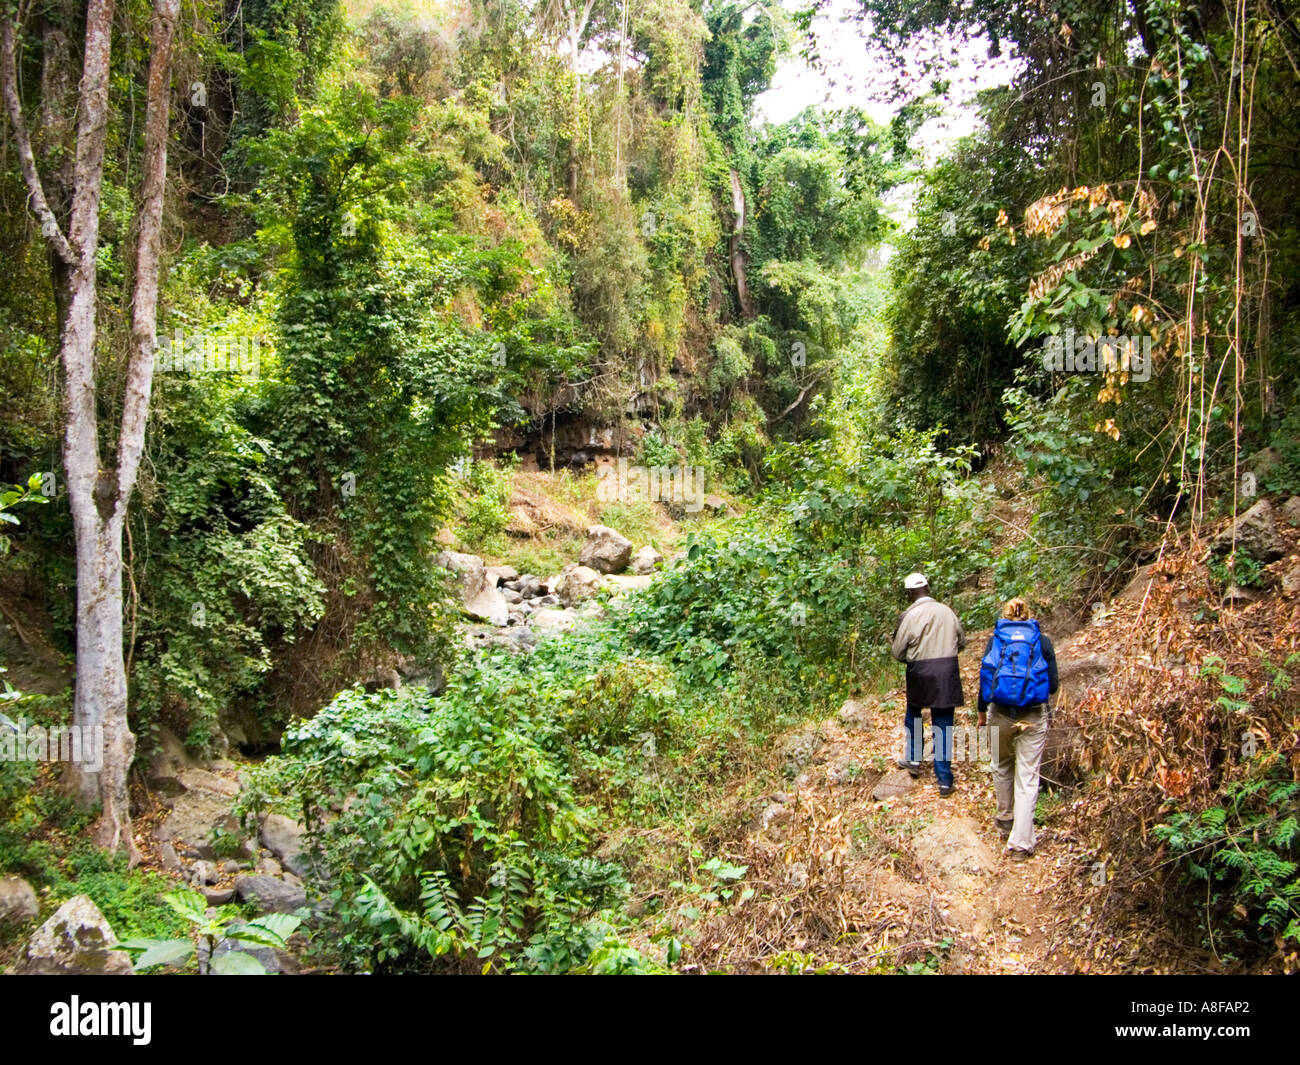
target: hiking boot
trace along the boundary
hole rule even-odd
[[[914,779],[919,777],[922,769],[922,762],[912,762],[902,759],[896,759],[896,765],[900,768],[907,770]]]
[[[940,785],[938,789],[938,793],[940,797],[950,797],[955,791],[955,784],[951,784],[947,785]]]
[[[1008,839],[1013,827],[1013,822],[1009,821],[1004,821],[995,819],[995,824],[1001,836],[1004,840]]]
[[[1014,862],[1023,862],[1032,857],[1033,852],[1014,848],[1009,848],[1009,859]]]

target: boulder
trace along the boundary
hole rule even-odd
[[[177,873],[181,872],[182,867],[174,846],[168,842],[160,844],[159,851],[159,858],[162,868],[168,872]]]
[[[203,887],[202,893],[209,906],[221,906],[227,904],[233,899],[235,892],[233,888]]]
[[[548,591],[547,584],[535,575],[525,574],[519,578],[517,590],[524,599],[530,599],[546,595]]]
[[[500,586],[509,582],[517,582],[519,578],[519,573],[513,566],[505,565],[486,566],[486,573],[489,581],[495,585]]]
[[[501,595],[509,606],[517,606],[523,602],[523,596],[517,591],[507,588],[501,588]]]
[[[191,883],[198,886],[214,884],[219,878],[218,870],[213,862],[201,859],[194,862],[191,867],[190,875]]]
[[[238,792],[238,784],[204,769],[190,768],[179,771],[175,778],[184,790],[171,802],[172,810],[156,831],[159,842],[185,845],[199,856],[208,859],[216,857],[211,842],[213,833],[218,829],[234,834],[239,830],[238,822],[231,812],[232,803]],[[164,865],[169,862],[170,856],[164,854]]]
[[[902,769],[896,769],[888,773],[877,782],[872,793],[872,798],[878,801],[898,797],[911,792],[917,788],[919,782],[911,777],[910,773]]]
[[[838,720],[845,729],[853,730],[870,727],[873,721],[874,713],[872,704],[849,698],[841,707],[837,715]]]
[[[911,840],[912,851],[924,871],[936,877],[954,890],[971,889],[975,878],[984,876],[994,865],[994,855],[982,840],[977,823],[963,815],[955,815],[931,822],[914,835]]]
[[[305,906],[307,901],[305,890],[273,876],[257,874],[241,876],[236,880],[235,891],[241,901],[252,904],[263,912],[292,913]]]
[[[640,575],[650,574],[663,563],[664,557],[661,553],[651,546],[647,545],[638,550],[632,559],[631,567],[634,573]]]
[[[0,877],[0,925],[22,923],[37,917],[39,913],[39,904],[35,891],[27,881],[13,876]]]
[[[305,875],[307,864],[305,839],[306,831],[303,826],[285,816],[278,814],[269,814],[263,820],[261,826],[261,837],[264,844],[276,857],[284,868],[299,876]]]
[[[575,615],[568,609],[547,609],[536,611],[531,617],[531,624],[540,632],[566,631],[572,629],[575,623]]]
[[[600,587],[601,575],[595,569],[582,565],[575,566],[569,565],[551,584],[563,605],[570,607],[596,594]]]
[[[602,581],[602,585],[618,594],[645,589],[652,585],[653,579],[650,575],[606,575]]]
[[[1282,573],[1280,580],[1281,590],[1285,596],[1294,597],[1300,595],[1300,562],[1293,561],[1287,570]]]
[[[1280,507],[1278,513],[1280,518],[1292,526],[1300,525],[1300,496],[1292,496]]]
[[[1264,479],[1283,458],[1281,451],[1273,447],[1265,447],[1250,457],[1245,464],[1245,468],[1256,476],[1257,482],[1257,491],[1261,488]]]
[[[813,761],[814,756],[825,744],[825,736],[818,729],[806,729],[782,738],[779,744],[778,749],[786,776],[792,777]]]
[[[33,935],[27,946],[25,955],[15,968],[16,974],[37,975],[129,975],[134,971],[128,954],[116,948],[119,941],[107,921],[88,895],[78,895],[64,903]]]
[[[179,795],[184,789],[178,778],[179,773],[195,766],[194,761],[186,750],[181,740],[167,727],[163,726],[159,730],[157,747],[149,759],[146,780],[151,789],[166,796]]]
[[[1212,540],[1211,549],[1217,553],[1230,551],[1235,540],[1237,549],[1247,554],[1257,562],[1268,563],[1281,558],[1285,551],[1277,533],[1274,511],[1268,499],[1261,499],[1243,514],[1236,518]]]
[[[843,785],[852,783],[858,779],[862,771],[862,765],[850,755],[843,755],[835,760],[828,770],[828,779],[832,784]]]
[[[458,574],[464,612],[471,618],[502,627],[508,623],[508,604],[497,587],[497,580],[489,575],[488,569],[480,557],[452,551],[442,551],[436,557],[437,564]]]
[[[587,529],[587,539],[580,553],[579,564],[604,574],[621,573],[627,566],[631,558],[632,550],[632,542],[611,528],[603,525],[594,525]]]

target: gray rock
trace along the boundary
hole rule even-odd
[[[78,895],[64,903],[33,935],[27,946],[25,955],[15,968],[15,973],[34,975],[130,975],[134,971],[130,958],[125,952],[115,949],[119,941],[106,919],[87,895]]]
[[[1282,453],[1275,447],[1265,447],[1250,457],[1245,464],[1245,468],[1256,475],[1257,482],[1262,482],[1275,466],[1282,461]]]
[[[983,842],[977,824],[963,815],[955,815],[931,822],[910,839],[912,850],[922,868],[951,887],[959,890],[973,885],[974,879],[990,871],[994,864],[994,855]]]
[[[514,567],[507,565],[494,565],[486,567],[486,573],[489,581],[499,586],[508,582],[516,582],[519,578],[518,572]]]
[[[1300,525],[1300,496],[1291,496],[1279,509],[1279,517],[1290,525],[1295,526]]]
[[[503,627],[507,624],[508,606],[496,585],[496,577],[490,577],[482,559],[477,556],[450,551],[444,551],[435,556],[437,564],[458,574],[464,611],[469,617]]]
[[[587,529],[587,539],[580,553],[579,560],[580,565],[604,574],[621,573],[627,566],[631,558],[632,542],[613,529],[603,525],[593,525]]]
[[[159,848],[159,855],[162,868],[169,872],[178,873],[182,870],[181,863],[174,846],[169,842],[163,842]]]
[[[39,916],[39,904],[35,891],[27,881],[13,876],[0,877],[0,925],[24,923]]]
[[[178,778],[179,773],[194,766],[194,762],[181,741],[171,730],[164,726],[159,730],[157,747],[150,758],[145,780],[153,791],[162,793],[164,798],[180,794],[184,789]]]
[[[257,869],[259,873],[269,876],[280,876],[283,871],[281,864],[274,858],[267,857],[262,859],[258,864]]]
[[[559,596],[552,594],[546,594],[541,596],[534,598],[531,605],[536,609],[540,608],[557,607],[562,605]]]
[[[518,591],[507,588],[502,588],[501,594],[505,601],[512,606],[523,603],[523,597]]]
[[[858,700],[848,699],[842,706],[837,715],[839,721],[847,729],[863,729],[871,726],[874,716],[874,709],[872,704]]]
[[[632,591],[644,590],[653,583],[653,577],[649,575],[606,575],[602,581],[602,585],[620,595]]]
[[[222,863],[221,869],[223,873],[231,874],[239,871],[241,867],[239,862],[233,859],[228,859]]]
[[[549,589],[545,582],[533,574],[525,574],[519,578],[517,590],[526,600],[547,594]]]
[[[218,870],[213,862],[206,860],[198,860],[191,865],[191,882],[200,885],[207,885],[215,883],[218,879]]]
[[[203,887],[202,892],[209,906],[222,906],[228,904],[233,898],[236,891],[232,888]]]
[[[1281,576],[1280,582],[1282,591],[1285,595],[1293,597],[1300,595],[1300,562],[1293,562]]]
[[[509,638],[511,643],[518,649],[523,650],[527,650],[536,646],[539,638],[525,626],[521,626],[510,634]]]
[[[305,875],[307,867],[306,846],[306,831],[303,826],[285,816],[277,814],[269,814],[263,821],[261,827],[261,838],[268,848],[285,868],[299,876]]]
[[[1284,547],[1278,536],[1273,508],[1267,499],[1261,499],[1214,538],[1211,547],[1217,554],[1229,551],[1234,540],[1239,551],[1243,551],[1258,562],[1269,563],[1282,557],[1285,552]]]
[[[841,785],[852,783],[861,775],[861,765],[855,758],[846,755],[839,758],[832,764],[828,771],[828,778],[831,783]]]
[[[240,900],[254,905],[265,912],[291,913],[306,905],[306,893],[302,887],[293,885],[273,876],[260,875],[240,876],[235,882],[235,891]]]
[[[575,615],[572,611],[565,609],[547,609],[536,611],[531,617],[531,625],[541,633],[571,630],[575,623]]]
[[[230,809],[238,790],[238,784],[205,769],[189,768],[177,772],[176,779],[185,790],[173,801],[171,811],[157,830],[158,841],[173,843],[180,849],[188,848],[203,858],[211,859],[216,856],[211,843],[213,832],[219,829],[234,834],[240,828]]]
[[[786,776],[792,777],[812,762],[814,755],[824,746],[825,738],[818,729],[806,729],[783,737],[779,744],[778,749]]]
[[[593,569],[584,565],[566,567],[556,581],[552,582],[556,593],[565,606],[571,607],[596,594],[600,587],[601,580],[600,573]]]
[[[195,767],[182,770],[177,774],[177,778],[186,791],[213,795],[231,799],[237,796],[240,788],[236,782],[211,771]],[[231,769],[235,768],[232,764]]]
[[[872,798],[877,801],[901,796],[915,790],[918,784],[906,770],[897,769],[888,773],[877,783],[872,792]]]
[[[651,574],[663,562],[664,556],[652,546],[647,545],[638,550],[633,557],[631,565],[634,573],[640,575]]]

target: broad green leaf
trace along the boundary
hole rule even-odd
[[[268,975],[267,971],[263,964],[254,956],[237,950],[231,950],[214,958],[211,964],[211,971],[219,975]]]
[[[146,949],[134,963],[134,967],[137,971],[146,968],[159,965],[167,965],[178,966],[187,961],[194,953],[194,944],[187,938],[161,941],[151,941],[151,945]]]

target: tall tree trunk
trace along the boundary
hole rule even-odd
[[[1,25],[0,79],[33,209],[60,265],[54,281],[65,285],[65,310],[60,338],[65,425],[64,454],[65,479],[74,528],[77,573],[76,676],[73,723],[87,738],[103,728],[104,748],[101,770],[93,773],[74,763],[70,768],[74,787],[83,804],[101,803],[101,812],[92,832],[95,842],[112,850],[126,848],[133,864],[140,858],[132,835],[127,778],[136,745],[127,717],[127,687],[122,641],[122,531],[143,448],[152,382],[169,108],[170,62],[180,0],[154,0],[137,241],[132,330],[133,340],[115,462],[110,470],[101,465],[96,397],[97,267],[100,205],[108,121],[113,0],[88,0],[82,77],[78,91],[78,116],[68,236],[47,202],[26,129],[17,82],[17,24],[11,15]]]
[[[754,311],[747,284],[747,257],[743,249],[742,244],[746,222],[746,205],[743,186],[737,171],[733,167],[730,171],[730,180],[734,221],[733,231],[730,238],[730,259],[736,286],[738,303],[743,317],[752,319]]]

